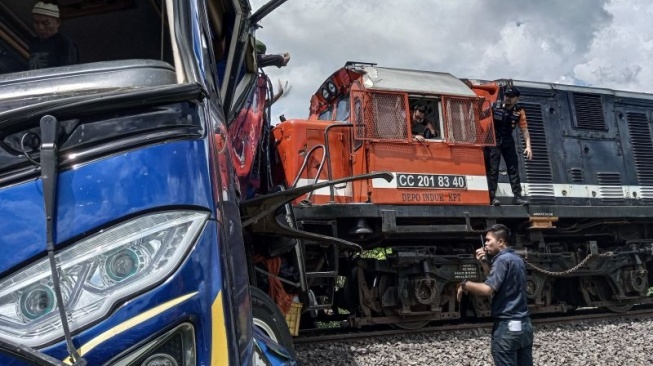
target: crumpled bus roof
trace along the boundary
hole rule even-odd
[[[364,66],[364,70],[363,81],[366,88],[380,90],[397,91],[413,93],[432,94],[467,97],[476,97],[476,94],[465,84],[459,79],[448,73],[444,73],[412,70]]]

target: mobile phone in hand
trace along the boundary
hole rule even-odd
[[[485,254],[481,259],[483,261],[487,261],[488,259],[488,254],[483,235],[481,235],[481,247],[483,250]]]

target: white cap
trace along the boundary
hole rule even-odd
[[[33,7],[32,14],[38,14],[46,16],[54,17],[55,18],[59,18],[59,9],[57,5],[49,3],[39,2]]]

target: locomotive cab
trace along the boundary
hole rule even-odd
[[[390,172],[394,178],[390,183],[380,179],[363,180],[320,190],[302,199],[318,204],[331,202],[348,203],[460,205],[487,205],[489,200],[483,155],[483,147],[494,143],[492,124],[480,119],[484,100],[464,83],[450,74],[375,67],[371,64],[350,63],[330,76],[311,98],[311,114],[307,120],[288,120],[276,126],[273,133],[280,156],[287,185],[298,186],[355,175],[377,172]],[[417,106],[423,107],[425,117],[421,124],[432,126],[431,136],[414,136],[415,127],[421,123],[413,120],[412,111]]]

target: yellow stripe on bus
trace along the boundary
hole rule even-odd
[[[198,292],[194,292],[169,301],[156,307],[142,313],[104,332],[83,345],[78,349],[79,355],[82,357],[96,347],[102,343],[129,329],[138,325],[154,317],[194,296]],[[62,361],[66,364],[72,365],[72,359],[69,357]]]
[[[220,291],[211,307],[212,329],[211,365],[215,366],[228,365],[229,363],[229,355],[225,320],[223,304],[222,291]]]

